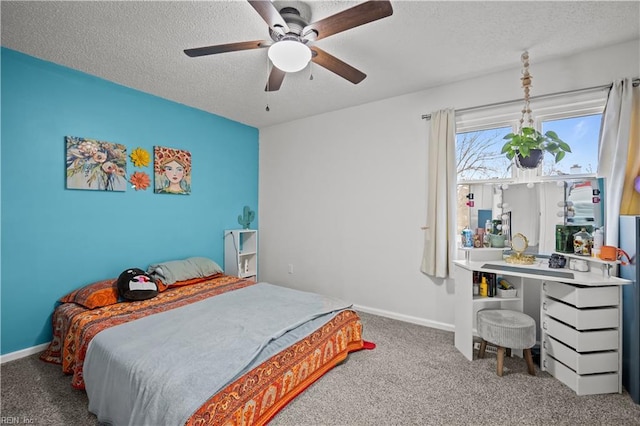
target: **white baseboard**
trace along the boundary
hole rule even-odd
[[[47,342],[42,344],[31,347],[6,354],[0,356],[0,364],[4,364],[4,363],[25,357],[41,352],[47,348],[50,343],[51,342]]]
[[[353,305],[355,310],[402,321],[437,329],[454,332],[455,330],[455,325],[429,320],[422,318],[416,317],[379,309],[358,305]]]

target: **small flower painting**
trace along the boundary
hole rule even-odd
[[[126,147],[120,144],[79,137],[65,136],[66,146],[66,184],[68,189],[100,190],[105,191],[126,191],[126,164],[127,160]]]
[[[154,147],[154,174],[155,180],[154,193],[178,194],[189,195],[191,191],[191,153],[188,151],[164,147]]]

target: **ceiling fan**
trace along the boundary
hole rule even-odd
[[[285,4],[278,9],[270,0],[248,0],[249,3],[269,26],[270,40],[262,40],[241,42],[187,49],[183,52],[190,57],[197,57],[228,52],[264,48],[269,48],[268,55],[273,64],[265,90],[276,91],[280,88],[287,72],[296,72],[302,70],[311,61],[357,85],[367,75],[314,45],[315,41],[391,15],[393,11],[389,0],[370,0],[318,21],[309,23],[310,11],[309,6],[300,2]]]

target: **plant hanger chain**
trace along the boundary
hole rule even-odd
[[[522,85],[524,89],[524,105],[522,111],[522,115],[520,119],[520,129],[522,129],[525,120],[525,116],[528,116],[528,126],[533,128],[533,119],[531,114],[530,103],[530,90],[532,78],[529,72],[529,56],[528,51],[524,51],[521,58],[523,64],[523,68],[522,72],[523,76],[521,77]]]
[[[529,72],[529,55],[527,51],[524,51],[521,56],[523,65],[521,81],[524,89],[524,104],[517,132],[507,134],[503,139],[507,140],[502,149],[501,153],[505,154],[510,161],[515,157],[518,168],[538,168],[541,162],[545,151],[553,155],[556,163],[563,159],[566,153],[571,151],[570,146],[559,138],[557,134],[552,130],[548,130],[543,134],[534,127],[534,122],[530,105],[530,91],[532,78]],[[525,164],[521,161],[530,157],[533,152],[535,152],[535,158]],[[528,125],[524,124],[528,117]]]

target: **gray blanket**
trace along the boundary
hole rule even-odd
[[[259,283],[186,306],[146,317],[102,331],[89,344],[84,363],[84,376],[90,411],[97,415],[99,421],[115,425],[182,425],[206,401],[229,383],[281,350],[300,340],[325,323],[338,312],[351,306],[339,300],[264,283]]]

